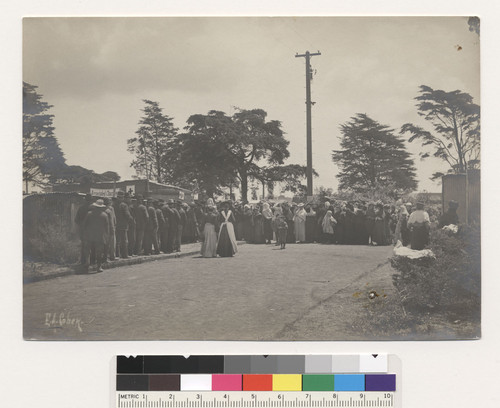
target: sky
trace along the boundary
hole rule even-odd
[[[312,83],[313,168],[320,174],[314,181],[314,187],[337,187],[337,168],[331,159],[331,152],[340,147],[340,125],[358,113],[366,113],[373,119],[398,131],[405,122],[412,122],[432,129],[417,113],[415,102],[421,84],[448,91],[459,89],[472,95],[475,103],[480,104],[479,59],[479,36],[468,29],[467,17],[224,17],[216,18],[176,17],[146,18],[24,18],[23,23],[23,80],[37,86],[45,101],[53,106],[55,133],[69,165],[80,165],[98,172],[115,171],[125,180],[135,174],[130,165],[133,157],[127,150],[127,139],[135,136],[145,99],[156,100],[178,128],[182,129],[190,115],[220,110],[232,115],[236,107],[246,109],[261,108],[268,112],[268,120],[280,120],[289,142],[289,163],[306,164],[305,59],[294,57],[307,51],[322,53],[310,59],[315,73]],[[420,191],[439,192],[442,187],[428,178],[436,171],[446,171],[446,164],[438,159],[419,160],[421,145],[415,142],[407,145],[414,157]]]

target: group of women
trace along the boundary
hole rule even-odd
[[[209,199],[203,211],[201,232],[203,257],[214,257],[218,255],[222,257],[233,256],[237,251],[237,240],[243,240],[252,244],[271,244],[273,241],[284,249],[287,243],[312,243],[362,245],[391,245],[399,241],[406,246],[410,244],[416,249],[425,246],[428,239],[429,217],[419,202],[414,212],[412,204],[398,202],[391,206],[383,203],[341,202],[331,205],[329,201],[318,205],[289,203],[285,202],[276,204],[272,207],[266,202],[255,204],[234,205],[230,202],[222,202],[219,212],[213,200]],[[413,218],[418,221],[410,223],[410,213],[419,214]],[[413,234],[417,237],[415,243],[412,239]]]

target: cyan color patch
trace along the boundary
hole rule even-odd
[[[334,391],[365,391],[365,374],[334,374]]]

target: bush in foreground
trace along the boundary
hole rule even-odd
[[[457,234],[451,235],[442,230],[432,230],[429,248],[435,253],[435,259],[427,258],[414,260],[409,258],[396,256],[391,259],[391,264],[399,273],[393,275],[393,283],[400,293],[404,306],[411,310],[431,309],[439,306],[446,309],[458,311],[463,315],[475,315],[479,313],[480,303],[480,229],[476,226],[461,226]]]

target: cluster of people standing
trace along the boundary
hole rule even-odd
[[[84,203],[78,210],[75,217],[75,222],[78,226],[81,242],[81,251],[80,262],[87,271],[90,265],[97,264],[97,271],[102,271],[102,264],[120,257],[125,259],[131,256],[159,254],[160,252],[167,253],[180,252],[182,243],[196,242],[199,234],[194,208],[180,201],[144,198],[141,194],[133,196],[120,190],[114,198],[99,198],[86,194]]]
[[[244,240],[248,243],[257,244],[268,244],[273,241],[284,248],[287,243],[315,243],[345,245],[392,245],[399,241],[405,246],[411,245],[412,249],[422,249],[428,242],[430,226],[430,219],[422,203],[408,203],[396,202],[392,205],[379,202],[374,203],[352,202],[337,202],[333,204],[327,201],[321,204],[290,203],[286,202],[274,204],[264,202],[253,205],[245,204],[236,204],[232,210],[235,218],[235,234],[237,240]]]
[[[233,257],[238,252],[237,240],[253,244],[274,244],[285,250],[287,243],[316,243],[344,245],[393,245],[398,242],[417,250],[423,249],[429,243],[430,219],[422,203],[404,203],[400,200],[391,205],[380,202],[325,202],[321,204],[309,204],[284,202],[278,203],[262,202],[252,205],[227,201],[217,204],[210,197],[205,204],[198,203],[191,205],[180,201],[145,199],[140,195],[133,196],[119,191],[114,199],[96,199],[87,193],[84,203],[77,212],[75,221],[79,228],[81,241],[81,263],[87,268],[96,262],[98,271],[102,271],[102,264],[110,260],[132,256],[180,252],[182,243],[201,241],[201,257]],[[450,209],[443,215],[441,224],[459,223],[456,213],[457,202],[450,202]]]

